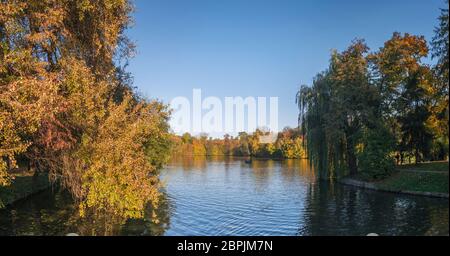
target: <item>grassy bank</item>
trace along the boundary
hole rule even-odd
[[[50,183],[46,174],[42,174],[35,176],[31,173],[23,173],[15,175],[15,178],[10,186],[0,187],[0,209],[19,200],[50,187]]]
[[[413,192],[410,194],[436,195],[447,194],[448,197],[449,189],[449,174],[448,170],[449,164],[448,162],[429,162],[431,163],[426,163],[406,165],[399,166],[393,174],[385,179],[376,181],[366,180],[359,176],[352,177],[344,179],[344,183],[352,185],[360,185],[368,188],[393,192]]]
[[[448,173],[449,163],[448,161],[438,161],[434,162],[431,162],[415,164],[411,164],[401,165],[397,167],[397,170],[402,171],[419,171],[430,172],[428,171],[437,172],[444,172]]]

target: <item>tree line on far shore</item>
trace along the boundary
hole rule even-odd
[[[248,157],[286,159],[299,159],[307,157],[304,149],[303,138],[299,129],[286,127],[280,132],[276,134],[259,129],[252,133],[241,132],[235,137],[225,134],[223,139],[210,137],[206,134],[201,134],[198,136],[193,136],[188,133],[178,136],[173,137],[174,150],[173,155],[198,156],[229,156]]]

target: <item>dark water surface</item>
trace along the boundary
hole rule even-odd
[[[373,232],[382,235],[449,235],[449,200],[445,199],[393,194],[367,190],[336,184],[317,181],[312,171],[305,160],[265,161],[254,161],[248,165],[241,159],[227,159],[183,158],[171,162],[160,175],[165,184],[164,202],[158,212],[159,220],[158,224],[148,220],[130,220],[117,223],[108,218],[95,217],[80,219],[69,194],[56,190],[49,190],[19,202],[8,208],[0,211],[0,235],[62,235],[73,232],[85,235],[269,235],[365,235]]]

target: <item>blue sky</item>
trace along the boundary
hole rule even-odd
[[[445,7],[444,0],[379,0],[375,1],[327,0],[268,1],[264,0],[136,0],[135,26],[127,32],[129,36],[137,45],[137,56],[130,61],[129,71],[133,74],[135,83],[140,93],[149,98],[157,98],[167,103],[174,97],[181,96],[192,98],[192,88],[201,88],[204,97],[211,96],[222,98],[228,96],[279,97],[279,127],[296,126],[298,111],[295,104],[295,94],[301,84],[310,84],[315,74],[327,67],[331,49],[344,50],[354,38],[364,38],[371,49],[375,50],[382,46],[383,42],[389,39],[394,31],[423,35],[430,41],[441,8]]]

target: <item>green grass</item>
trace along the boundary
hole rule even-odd
[[[449,193],[449,178],[448,173],[421,172],[410,172],[400,171],[387,178],[383,180],[375,182],[376,186],[382,189],[394,190],[399,191],[409,191],[426,192]]]
[[[360,174],[353,177],[353,179],[368,182],[373,184],[381,190],[396,191],[432,192],[433,193],[449,193],[449,171],[448,173],[449,162],[439,161],[441,162],[434,162],[415,164],[402,165],[397,167],[395,172],[390,176],[381,180],[368,180],[364,178],[364,175]]]
[[[49,187],[50,185],[47,175],[43,174],[33,178],[33,174],[26,173],[24,174],[20,174],[15,176],[15,178],[10,186],[0,187],[0,208],[6,207],[5,206],[25,197]]]
[[[449,167],[449,163],[448,161],[442,162],[444,161],[440,162],[433,162],[414,164],[409,164],[398,166],[398,169],[401,170],[408,170],[427,171],[437,171],[448,172]]]

